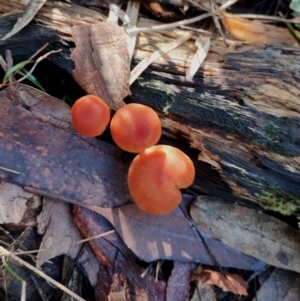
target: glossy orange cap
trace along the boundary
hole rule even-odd
[[[140,104],[133,103],[124,106],[117,111],[113,117],[111,121],[110,128],[112,137],[116,144],[122,149],[129,152],[138,153],[142,151],[151,146],[155,145],[159,140],[161,136],[162,130],[160,120],[156,112],[151,108],[147,106]]]
[[[102,134],[108,125],[110,120],[110,110],[107,104],[100,98],[94,95],[87,95],[78,99],[72,107],[71,110],[72,119],[72,123],[75,129],[81,134],[87,137],[95,137]]]
[[[161,215],[166,214],[172,211],[178,206],[181,201],[181,193],[179,189],[188,187],[193,183],[195,176],[195,169],[193,163],[189,157],[180,150],[174,147],[166,145],[157,145],[146,149],[135,157],[130,166],[128,176],[128,183],[130,194],[133,200],[140,209],[151,214]]]

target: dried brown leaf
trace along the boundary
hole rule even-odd
[[[276,26],[265,24],[257,20],[253,21],[245,20],[247,19],[225,17],[221,19],[223,24],[229,33],[238,39],[254,43],[261,43],[265,44],[272,43],[278,43],[295,46],[298,44],[295,39],[287,28],[283,28]]]
[[[141,259],[148,262],[160,259],[168,259],[189,262],[197,262],[215,265],[215,262],[199,237],[198,237],[181,210],[178,208],[169,214],[162,216],[151,215],[141,211],[135,204],[131,204],[113,209],[100,208],[93,206],[89,206],[90,209],[99,213],[105,217],[112,224],[127,246]],[[211,252],[220,265],[230,267],[236,267],[253,270],[260,269],[265,265],[263,263],[249,256],[246,256],[238,251],[229,247],[217,240],[210,237],[201,231],[202,236]],[[189,204],[192,198],[186,195],[182,201],[181,206],[189,207]]]
[[[130,202],[126,179],[127,165],[120,162],[115,156],[111,155],[111,146],[103,142],[94,143],[88,139],[84,139],[72,130],[61,129],[36,117],[20,105],[16,105],[4,97],[0,95],[0,166],[12,169],[20,173],[19,175],[0,170],[0,179],[16,184],[22,187],[27,186],[37,189],[43,195],[48,194],[55,198],[59,198],[70,202],[94,204],[98,206],[117,206]],[[45,93],[37,92],[31,94],[32,102],[39,104]],[[61,101],[52,97],[53,102],[49,104],[48,111],[56,109],[55,103]]]
[[[82,238],[73,220],[68,203],[58,201],[53,199],[45,199],[43,211],[41,213],[38,218],[39,225],[38,226],[38,230],[39,234],[43,234],[43,238],[40,247],[41,251],[37,254],[37,267],[40,268],[42,264],[50,259],[63,254],[70,256],[73,259],[75,259],[82,245],[76,243]],[[97,281],[97,275],[99,268],[99,263],[90,249],[88,245],[85,245],[82,250],[78,263],[84,268],[92,285],[95,286]]]
[[[201,281],[197,281],[196,287],[194,291],[194,293],[191,299],[191,301],[217,301],[217,299],[215,291],[213,286],[208,284]],[[199,274],[203,270],[202,266],[198,266],[197,270],[199,270],[199,273],[198,271],[194,272]]]
[[[129,61],[129,56],[126,41],[126,35],[124,29],[110,22],[107,22],[95,25],[86,25],[75,27],[71,30],[76,47],[71,56],[75,63],[76,67],[73,72],[73,76],[80,86],[89,94],[94,94],[100,97],[109,105],[111,109],[117,110],[124,105],[123,99],[130,94],[129,85],[130,70]]]
[[[228,274],[230,273],[223,274],[220,272],[206,269],[198,275],[192,277],[193,280],[199,280],[205,283],[215,285],[219,287],[224,291],[228,291],[238,295],[242,295],[247,296],[248,294],[247,292],[248,286],[247,282],[243,280],[243,279],[240,275],[234,274]]]
[[[218,198],[201,196],[191,205],[191,215],[199,229],[220,240],[230,246],[244,253],[259,259],[271,265],[300,272],[300,264],[299,260],[300,252],[299,231],[292,228],[286,224],[275,218],[259,212],[240,206],[230,203]]]
[[[138,300],[161,301],[165,300],[166,283],[163,281],[155,281],[154,277],[147,274],[143,277],[140,277],[145,270],[137,264],[133,255],[117,234],[114,233],[101,238],[89,241],[101,265],[98,274],[98,280],[95,294],[97,300]],[[82,207],[74,206],[74,217],[78,227],[85,237],[90,237],[108,231],[111,227],[104,217]]]

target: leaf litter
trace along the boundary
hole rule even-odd
[[[52,174],[52,167],[54,170],[54,166],[48,165],[47,165],[52,158],[47,158],[43,161],[46,161],[42,163],[47,163],[43,166],[44,170],[44,176],[46,176],[39,181],[35,176],[35,178],[29,177],[29,180],[27,181],[23,178],[21,181],[19,178],[18,183],[24,184],[29,182],[29,186],[31,185],[42,192],[44,188],[46,192],[51,193],[61,199],[67,200],[71,202],[72,202],[72,201],[74,197],[75,199],[72,203],[78,203],[78,201],[76,201],[79,199],[83,200],[89,200],[88,202],[83,201],[83,205],[85,205],[91,208],[95,205],[99,206],[99,203],[92,197],[88,197],[86,196],[90,196],[84,192],[80,194],[80,190],[78,191],[68,192],[66,187],[65,191],[64,189],[60,190],[57,188],[57,184],[53,180],[47,183],[46,187],[43,187],[41,182],[47,178],[56,177],[57,175],[59,179],[61,179],[60,175],[64,175],[59,173],[59,169],[58,168],[57,173]],[[26,150],[28,150],[25,146],[25,142],[20,139],[16,141],[15,142],[15,137],[19,136],[17,131],[13,131],[13,132],[8,134],[12,134],[13,139],[10,139],[9,135],[5,136],[4,134],[7,129],[4,127],[0,128],[0,132],[2,128],[3,130],[0,137],[0,138],[4,140],[6,143],[7,154],[8,154],[10,153],[8,152],[13,150],[13,154],[18,153],[18,149],[20,146],[21,150],[19,154],[23,156],[22,159],[30,158],[31,160],[27,160],[27,162],[32,163],[37,163],[38,167],[40,163],[36,158],[41,154],[43,158],[47,156],[47,152],[53,150],[50,148],[48,149],[39,145],[37,150],[40,151],[34,155],[32,159],[27,152],[26,154]],[[113,295],[113,298],[120,297],[119,291],[114,289],[120,285],[121,285],[123,289],[121,293],[125,296],[129,289],[129,291],[135,291],[135,293],[138,289],[135,283],[133,286],[129,286],[132,285],[127,283],[122,274],[114,274],[113,278],[113,282],[111,286],[110,285],[110,289],[109,293],[112,298]],[[52,135],[53,133],[54,132],[50,130],[46,131],[44,127],[43,128],[44,123],[38,123],[36,119],[32,118],[32,116],[28,115],[27,115],[26,111],[18,110],[17,114],[20,114],[20,118],[19,122],[23,123],[24,120],[28,121],[28,125],[32,125],[34,129],[37,128],[47,135]],[[131,205],[127,205],[120,208],[112,209],[103,209],[106,211],[105,215],[102,211],[103,216],[104,215],[111,216],[110,219],[116,219],[120,216],[120,212],[123,213],[121,209],[125,209],[124,212],[130,213],[131,211],[136,213],[134,209],[132,209],[134,205],[130,204]],[[115,197],[116,199],[111,198],[108,202],[107,200],[103,201],[107,195],[110,195],[111,191],[105,191],[103,194],[103,190],[102,192],[102,196],[100,193],[100,206],[105,205],[109,207],[112,206],[120,205],[119,203],[120,201],[116,195]],[[124,271],[124,266],[125,268],[126,264],[123,265],[122,261],[126,260],[124,258],[128,259],[126,256],[124,257],[121,256],[125,256],[117,249],[114,254],[115,254],[115,259],[121,263],[119,269],[120,267],[120,271]],[[29,131],[29,148],[30,152],[33,149],[30,149],[32,142],[36,137],[36,133],[37,132],[33,133]],[[121,103],[120,100],[121,97],[118,95],[115,97],[116,101],[116,105],[114,99],[111,104],[112,108],[115,104],[117,107],[122,105],[122,101]],[[7,176],[3,176],[3,171],[2,175],[5,179],[11,181],[15,181],[17,177],[22,177],[22,174],[13,176],[11,175]],[[4,110],[5,114],[10,113],[14,110],[8,105]],[[253,258],[251,259],[253,260],[251,268],[253,268],[253,263],[259,265],[262,263],[258,261]],[[248,264],[249,264],[250,257],[249,256],[244,258],[246,266]],[[126,223],[128,224],[124,223],[124,226],[130,226],[130,222],[131,223],[135,224],[134,219],[131,219],[133,220]],[[38,173],[42,170],[36,169],[38,170],[33,170],[32,174],[33,173],[40,174]],[[234,255],[239,255],[236,257],[242,257],[243,254],[242,254],[238,252]],[[60,135],[56,136],[55,134],[55,137],[59,139],[60,138],[65,139],[65,137],[60,137]],[[69,184],[71,183],[68,183],[68,187],[69,186],[75,187],[73,181],[70,186]],[[103,208],[96,207],[97,211],[99,212]],[[20,135],[24,137],[25,133],[21,131]],[[111,262],[111,258],[106,258],[107,262]],[[127,200],[123,203],[121,200],[121,205],[126,204]],[[91,185],[89,190],[93,191],[93,187]],[[122,228],[121,226],[118,230],[122,233]],[[104,186],[108,183],[104,183],[106,184],[102,186],[100,185],[104,190],[105,190]],[[100,64],[95,64],[95,62],[93,63],[97,66],[101,65],[101,61]],[[112,98],[110,94],[107,98],[107,99]],[[13,124],[13,126],[17,128],[17,124]],[[86,143],[90,143],[86,140],[82,140]],[[19,159],[19,161],[18,165],[22,166]],[[123,196],[119,199],[124,199],[124,193]],[[147,226],[154,226],[151,223]],[[84,173],[84,177],[85,176],[89,173],[87,172],[88,173]],[[78,176],[78,172],[73,175]],[[116,227],[117,223],[117,222],[113,223]],[[105,159],[110,158],[105,156],[104,155]],[[30,176],[30,172],[29,174],[26,174],[26,176]],[[113,213],[108,213],[109,211],[113,211]],[[126,211],[127,208],[130,208],[130,210]],[[74,132],[70,135],[74,136]],[[90,199],[92,199],[91,203],[89,203]],[[224,245],[220,244],[220,246],[224,247]],[[86,164],[83,164],[79,167],[81,167]],[[121,192],[126,192],[126,189]],[[101,257],[103,261],[103,255],[102,253],[102,257],[100,256]],[[165,226],[168,228],[169,224]],[[134,243],[136,244],[139,242],[137,241]],[[123,89],[124,92],[127,89]],[[82,151],[86,153],[86,150]],[[202,236],[205,236],[204,232]],[[167,250],[163,250],[164,253]],[[83,196],[85,198],[80,198]],[[76,200],[76,199],[76,197],[79,198]],[[192,229],[190,226],[189,224],[190,229]],[[4,97],[3,100],[5,102]],[[48,120],[48,122],[52,122],[50,121]],[[114,190],[112,187],[112,191]],[[141,213],[137,213],[138,215]],[[156,227],[156,231],[157,233],[157,229]],[[81,228],[82,232],[85,232],[82,230]],[[29,128],[28,126],[27,131]],[[68,165],[67,170],[69,167]],[[172,257],[169,258],[173,259]],[[124,176],[124,174],[121,175]],[[96,204],[93,203],[96,202]],[[70,133],[69,131],[68,134]],[[85,145],[87,144],[82,144]],[[11,152],[10,155],[12,154]],[[29,156],[24,156],[27,155]],[[13,161],[8,161],[11,162]],[[172,218],[174,217],[173,215]],[[171,222],[171,217],[170,220]],[[139,223],[141,222],[140,220]],[[99,251],[98,254],[99,256]]]
[[[1,100],[0,116],[1,120],[0,127],[0,150],[2,155],[0,159],[0,165],[20,172],[19,176],[0,170],[0,179],[13,183],[22,187],[27,186],[52,195],[55,198],[65,199],[72,203],[85,203],[100,206],[118,206],[129,202],[129,195],[126,181],[127,165],[122,163],[112,155],[104,152],[106,143],[90,144],[88,139],[83,139],[72,131],[68,131],[58,128],[47,122],[43,122],[21,106],[15,105],[6,98],[0,96]],[[43,98],[44,93],[37,92],[38,97]],[[102,149],[95,147],[102,144]]]
[[[37,255],[37,263],[36,261],[37,269],[41,267],[43,263],[59,255],[67,255],[73,260],[77,257],[79,252],[81,251],[81,255],[77,262],[83,267],[90,281],[92,286],[96,285],[98,269],[99,269],[99,263],[90,249],[88,245],[85,244],[82,251],[81,245],[75,243],[81,240],[81,236],[74,222],[70,209],[69,204],[53,199],[49,199],[45,198],[44,203],[44,207],[37,220],[38,224],[38,233],[43,235],[39,253]]]
[[[106,22],[95,25],[86,25],[74,27],[72,31],[73,38],[75,42],[76,47],[71,56],[75,63],[76,67],[73,73],[73,77],[82,88],[89,94],[93,94],[98,96],[104,100],[110,108],[116,110],[124,105],[123,99],[130,94],[129,85],[130,68],[129,65],[129,55],[127,50],[126,37],[124,29],[110,22]]]
[[[237,295],[242,295],[246,296],[248,295],[247,291],[248,287],[247,281],[246,283],[240,275],[227,273],[225,274],[220,272],[207,269],[204,269],[199,275],[195,275],[191,277],[191,280],[198,280],[208,284],[216,285],[226,292],[228,291],[233,293]]]
[[[299,231],[294,229],[288,225],[273,217],[223,200],[213,197],[201,196],[191,205],[191,216],[199,229],[228,245],[271,265],[282,268],[295,271],[300,272],[300,265],[299,258],[300,252]]]
[[[221,266],[230,267],[234,267],[249,270],[258,270],[264,267],[264,263],[252,257],[246,255],[232,248],[202,232],[201,233],[206,245],[204,245],[179,207],[172,212],[163,216],[157,216],[148,214],[139,210],[135,204],[129,204],[116,208],[101,208],[93,206],[85,206],[88,208],[102,215],[112,224],[127,246],[141,259],[148,262],[160,259],[178,260],[179,261],[204,263],[210,265],[216,265],[212,257],[207,248],[212,251],[214,257]],[[193,200],[193,197],[185,195],[182,200],[181,207],[188,207]]]

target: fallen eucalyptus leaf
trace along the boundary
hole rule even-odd
[[[275,269],[271,274],[267,280],[263,283],[258,291],[257,290],[256,296],[252,301],[264,301],[268,300],[273,301],[292,301],[299,300],[300,292],[300,275],[294,272],[281,269]]]
[[[248,290],[248,285],[247,283],[240,275],[228,273],[224,274],[218,271],[208,270],[210,269],[205,269],[198,275],[192,277],[193,280],[199,280],[205,283],[213,285],[220,287],[223,291],[228,292],[228,291],[238,295],[242,295],[246,296],[248,295],[247,288]]]
[[[120,162],[115,156],[110,154],[111,146],[104,142],[99,142],[95,145],[73,132],[58,128],[47,122],[43,122],[21,106],[0,95],[0,166],[16,171],[18,174],[0,170],[0,179],[23,187],[28,186],[37,190],[43,195],[47,195],[74,203],[81,204],[86,203],[101,206],[117,206],[130,202],[126,179],[126,175],[128,167],[125,163]],[[102,149],[98,148],[98,144],[103,145]]]
[[[123,28],[110,22],[99,23],[99,24],[79,26],[72,28],[72,34],[76,47],[71,56],[75,63],[76,67],[73,73],[73,77],[84,90],[89,94],[94,94],[100,97],[109,105],[111,109],[117,110],[124,105],[123,99],[130,93],[129,86],[130,69],[129,62],[129,56],[126,41],[126,34]]]
[[[299,262],[300,252],[299,231],[295,230],[286,224],[275,218],[259,212],[227,202],[221,199],[213,197],[199,196],[196,201],[192,204],[190,213],[198,228],[226,244],[244,253],[252,256],[271,265],[295,271],[300,272],[300,260]]]
[[[264,265],[264,263],[244,254],[201,232],[203,238],[207,246],[206,248],[191,226],[189,221],[179,207],[167,215],[157,216],[148,214],[142,211],[134,204],[129,204],[113,209],[109,209],[86,205],[86,207],[101,214],[113,225],[128,247],[141,259],[148,262],[160,259],[165,259],[189,262],[198,262],[210,265],[217,264],[211,256],[213,254],[218,263],[222,266],[239,268],[251,270],[261,269]],[[188,207],[193,198],[189,196],[184,196],[180,206]],[[210,249],[211,255],[206,249]]]
[[[160,301],[165,300],[166,285],[165,281],[155,281],[155,278],[147,273],[144,277],[140,277],[144,273],[144,268],[139,266],[134,256],[115,232],[100,238],[88,241],[100,263],[98,274],[97,285],[95,290],[96,300],[113,300],[117,301],[130,300],[137,300]],[[79,206],[74,206],[74,218],[77,226],[85,237],[91,237],[101,233],[107,232],[112,227],[103,216]]]
[[[82,238],[74,222],[70,211],[70,207],[68,203],[52,199],[45,198],[44,206],[42,211],[38,218],[39,225],[38,226],[38,230],[39,234],[43,234],[43,238],[40,247],[41,251],[37,255],[37,268],[40,268],[44,263],[50,259],[63,254],[70,256],[74,261],[80,250],[81,250],[81,254],[77,262],[84,268],[92,286],[95,286],[97,281],[97,275],[99,267],[99,263],[95,256],[91,251],[89,245],[84,245],[82,249],[81,248],[81,244],[77,244],[77,241],[81,240]]]

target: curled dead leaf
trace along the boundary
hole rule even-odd
[[[239,275],[235,274],[228,274],[230,273],[223,274],[220,272],[206,269],[202,271],[199,275],[195,275],[191,277],[191,280],[199,280],[205,283],[215,285],[219,287],[224,291],[228,291],[238,295],[242,295],[247,296],[248,294],[247,292],[248,286],[247,282]]]

